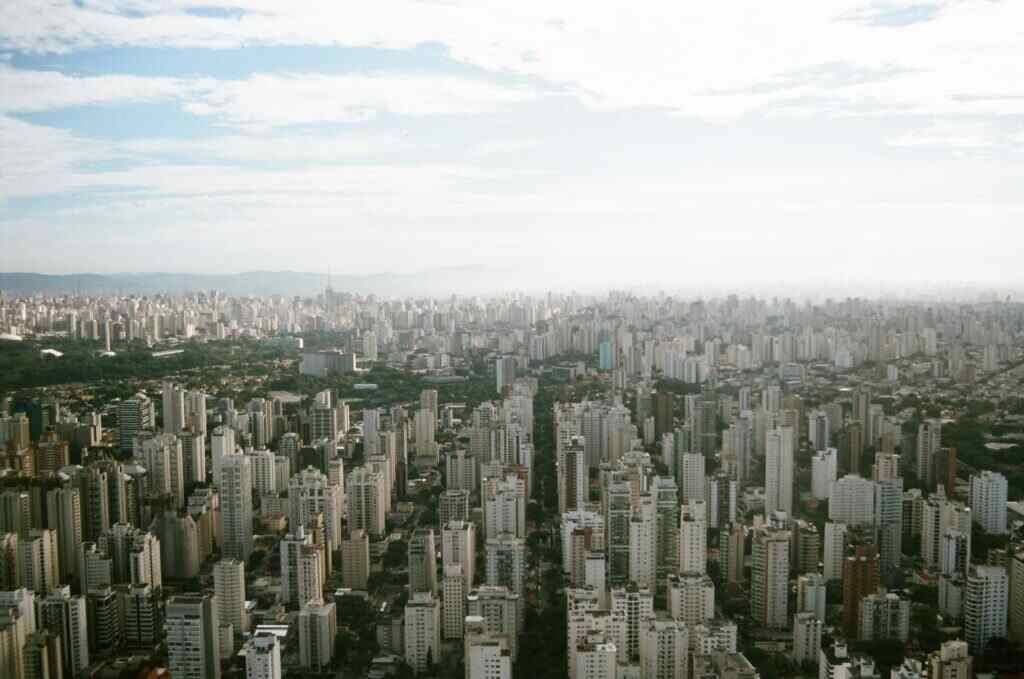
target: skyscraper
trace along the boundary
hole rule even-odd
[[[214,580],[214,587],[217,603],[219,620],[221,624],[231,624],[235,635],[244,635],[248,630],[248,616],[246,611],[245,590],[245,564],[240,561],[232,559],[223,559],[216,563],[213,570]]]
[[[1002,474],[988,470],[984,470],[970,476],[970,506],[974,521],[987,533],[991,535],[1004,535],[1007,531],[1007,480]]]
[[[440,660],[441,646],[441,623],[439,602],[428,592],[417,592],[412,595],[405,607],[404,654],[406,662],[417,673],[425,672],[429,667]]]
[[[269,633],[260,633],[251,638],[247,644],[245,650],[246,679],[281,679],[282,675],[280,644],[276,635]]]
[[[413,533],[408,548],[408,558],[410,593],[428,592],[435,596],[438,592],[436,556],[434,533],[432,529],[416,529]]]
[[[765,463],[765,512],[768,516],[775,511],[781,511],[791,515],[793,510],[793,483],[794,479],[793,452],[793,429],[788,427],[781,427],[768,432],[767,437]]]
[[[790,533],[784,530],[766,527],[758,530],[754,533],[752,545],[751,592],[751,614],[754,621],[763,626],[774,629],[784,629],[789,625],[788,608],[788,592],[790,545]]]
[[[166,607],[166,621],[168,665],[173,677],[180,679],[220,679],[220,642],[218,632],[219,623],[216,596],[208,594],[198,595],[180,595],[171,598]]]
[[[984,653],[991,639],[1005,637],[1007,633],[1008,580],[1006,571],[1003,567],[987,566],[972,566],[968,572],[964,605],[965,637],[972,652],[976,654]]]
[[[252,497],[253,483],[250,457],[243,455],[228,455],[222,459],[221,466],[222,482],[220,496],[220,507],[222,554],[226,557],[246,562],[253,550],[253,516]]]

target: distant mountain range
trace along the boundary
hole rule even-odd
[[[327,284],[327,275],[323,273],[280,271],[253,271],[233,274],[137,273],[93,274],[89,273],[58,275],[31,273],[0,273],[0,292],[15,296],[38,293],[95,295],[114,294],[178,294],[188,292],[216,290],[232,295],[264,295],[307,296],[322,292]],[[388,273],[365,275],[332,274],[330,284],[334,291],[395,296],[402,295],[445,295],[453,293],[474,294],[509,289],[509,272],[473,267],[452,267],[411,273]]]

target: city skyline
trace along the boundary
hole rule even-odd
[[[1003,2],[827,2],[779,7],[650,5],[642,13],[607,5],[383,3],[353,11],[330,3],[292,8],[266,2],[106,2],[93,3],[12,2],[0,10],[0,145],[6,168],[0,186],[0,270],[52,272],[319,270],[328,264],[358,275],[470,265],[555,278],[562,285],[688,284],[727,274],[734,284],[843,282],[1007,284],[1022,282],[1014,256],[1024,242],[1014,227],[1023,210],[1015,189],[1024,183],[1021,5]]]

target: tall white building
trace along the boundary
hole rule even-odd
[[[79,488],[68,487],[54,488],[46,493],[48,527],[56,531],[58,557],[61,579],[66,582],[70,580],[78,573],[78,553],[83,537],[82,512]]]
[[[680,476],[679,493],[680,500],[684,502],[704,499],[705,492],[705,456],[701,453],[686,452],[682,454],[678,463],[681,472]]]
[[[173,676],[179,679],[219,679],[221,650],[218,632],[219,624],[217,604],[214,594],[199,595],[183,595],[172,597],[167,604],[165,625],[168,654],[168,666]]]
[[[221,460],[220,512],[221,527],[222,553],[224,557],[247,561],[253,550],[253,509],[252,502],[253,482],[250,456],[244,455],[228,455]]]
[[[822,620],[813,613],[809,612],[799,612],[794,616],[793,625],[793,661],[799,664],[810,663],[816,663],[819,658],[819,653],[821,646]]]
[[[300,575],[300,555],[303,547],[313,546],[312,535],[305,531],[304,527],[300,525],[279,542],[280,556],[280,593],[281,601],[287,606],[299,608],[307,601],[301,598]]]
[[[974,521],[987,533],[991,535],[1004,535],[1007,531],[1007,480],[1002,474],[988,470],[984,470],[970,476],[970,505]]]
[[[351,528],[365,529],[372,540],[378,540],[384,536],[386,525],[385,520],[389,499],[385,497],[385,487],[383,475],[378,472],[372,472],[364,468],[358,468],[349,473],[346,480],[346,486],[348,493],[348,521]]]
[[[507,587],[486,585],[471,591],[467,597],[467,616],[479,618],[485,631],[495,637],[504,637],[508,640],[510,653],[514,662],[517,657],[519,632],[522,626],[523,612],[523,603],[518,595],[510,591]]]
[[[218,426],[213,431],[211,435],[211,455],[213,482],[218,488],[222,488],[221,470],[222,464],[225,457],[236,454],[235,430],[231,427],[227,426]]]
[[[686,503],[681,506],[680,516],[678,565],[680,573],[706,573],[707,553],[707,532],[706,509],[703,501]]]
[[[855,474],[847,474],[836,481],[833,485],[831,497],[829,503],[829,518],[833,521],[844,523],[850,526],[873,526],[874,520],[875,482]]]
[[[408,560],[410,593],[423,592],[428,592],[436,596],[438,592],[435,539],[433,529],[415,529],[408,545]]]
[[[846,552],[846,538],[848,530],[846,524],[837,522],[828,521],[825,525],[823,549],[823,575],[826,581],[842,579],[842,570]]]
[[[280,644],[276,635],[269,633],[259,633],[249,640],[245,649],[246,679],[282,679],[281,653]]]
[[[827,608],[826,597],[826,582],[824,577],[817,573],[801,575],[797,580],[797,588],[796,609],[797,613],[810,613],[820,621],[825,621]]]
[[[709,576],[695,573],[686,573],[679,575],[668,575],[668,609],[672,618],[680,620],[689,626],[707,622],[715,617],[715,597],[714,584]]]
[[[689,628],[685,622],[664,617],[650,617],[642,622],[640,634],[639,663],[641,676],[656,679],[687,679],[689,673],[688,669],[690,640]]]
[[[325,603],[321,598],[305,603],[298,616],[299,640],[299,663],[301,667],[322,671],[328,667],[333,659],[337,630],[336,606],[334,602]]]
[[[344,490],[342,486],[330,483],[329,477],[313,467],[308,467],[291,478],[288,485],[289,526],[309,525],[314,515],[319,514],[323,517],[325,536],[329,543],[329,550],[337,549],[342,543],[342,518],[344,507]]]
[[[79,677],[88,669],[90,661],[88,637],[86,599],[84,596],[71,596],[69,586],[64,586],[50,592],[39,604],[40,626],[60,637],[64,666],[71,677]]]
[[[941,434],[942,420],[937,418],[926,420],[920,424],[918,429],[916,463],[915,467],[918,479],[930,488],[934,486],[936,482],[934,464],[935,457],[941,446]]]
[[[503,478],[485,481],[483,493],[484,497],[483,505],[484,509],[485,535],[488,538],[502,534],[509,533],[521,538],[526,537],[526,509],[527,499],[525,482],[519,477],[509,474]]]
[[[521,598],[525,596],[526,562],[526,549],[524,540],[507,534],[493,539],[488,539],[486,545],[486,581],[489,586],[504,586]]]
[[[466,671],[466,679],[512,679],[512,655],[506,638],[489,634],[484,627],[483,619],[469,617],[466,621],[466,636],[464,646],[464,660]]]
[[[469,592],[473,587],[475,579],[476,545],[475,524],[467,521],[455,521],[443,525],[442,532],[442,543],[441,547],[443,568],[447,569],[449,566],[458,565],[464,580],[465,592]]]
[[[1008,581],[1006,568],[992,566],[972,566],[969,571],[966,584],[966,592],[964,604],[965,638],[973,654],[979,654],[985,651],[990,640],[1007,636]]]
[[[791,516],[793,509],[793,493],[794,471],[793,448],[794,433],[792,427],[777,427],[767,433],[765,460],[765,514],[769,515],[776,511],[781,511]]]
[[[630,579],[641,587],[650,588],[655,588],[657,569],[656,557],[657,537],[656,512],[657,508],[653,496],[644,493],[640,498],[630,523],[629,535],[630,543]]]
[[[368,586],[368,581],[370,574],[370,559],[369,538],[367,532],[362,529],[354,529],[341,541],[342,559],[341,567],[342,573],[342,586],[356,590],[366,590]]]
[[[643,621],[653,615],[653,595],[650,589],[639,588],[632,583],[625,587],[612,589],[610,594],[611,604],[611,627],[617,649],[619,662],[625,664],[638,660],[640,651],[640,637]]]
[[[249,628],[245,596],[245,563],[232,559],[222,559],[216,563],[213,570],[214,582],[214,588],[218,609],[218,616],[221,623],[230,623],[236,635],[246,634]]]
[[[818,500],[828,500],[832,494],[832,486],[837,479],[838,461],[838,451],[834,448],[827,448],[817,452],[812,458],[812,482],[811,486],[812,496]]]

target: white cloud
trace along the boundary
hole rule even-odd
[[[188,14],[187,9],[211,5],[207,0],[167,2],[152,0],[90,2],[83,7],[57,0],[35,0],[0,5],[0,45],[22,50],[61,51],[93,46],[128,45],[220,48],[249,45],[336,45],[406,49],[428,42],[444,44],[455,59],[487,70],[532,76],[568,89],[596,108],[653,107],[711,119],[726,119],[768,107],[792,107],[837,113],[1024,114],[1024,93],[1023,3],[970,0],[936,2],[918,17],[915,2],[866,2],[862,0],[822,0],[811,3],[684,3],[680,2],[616,3],[475,0],[471,2],[425,2],[394,0],[354,5],[330,0],[286,4],[269,0],[226,0],[215,5],[238,10],[238,16],[218,18]],[[407,84],[440,111],[456,103],[479,111],[480,100],[494,101],[495,92],[456,90],[453,102],[427,90],[427,80]],[[300,108],[294,118],[359,119],[361,106],[335,103]],[[243,92],[193,104],[195,112],[218,111],[245,120]],[[316,103],[316,95],[281,79],[257,85],[266,90],[294,91]],[[377,96],[376,82],[352,83],[371,100]],[[855,77],[836,82],[835,69]],[[422,109],[412,104],[400,109],[416,114]]]

